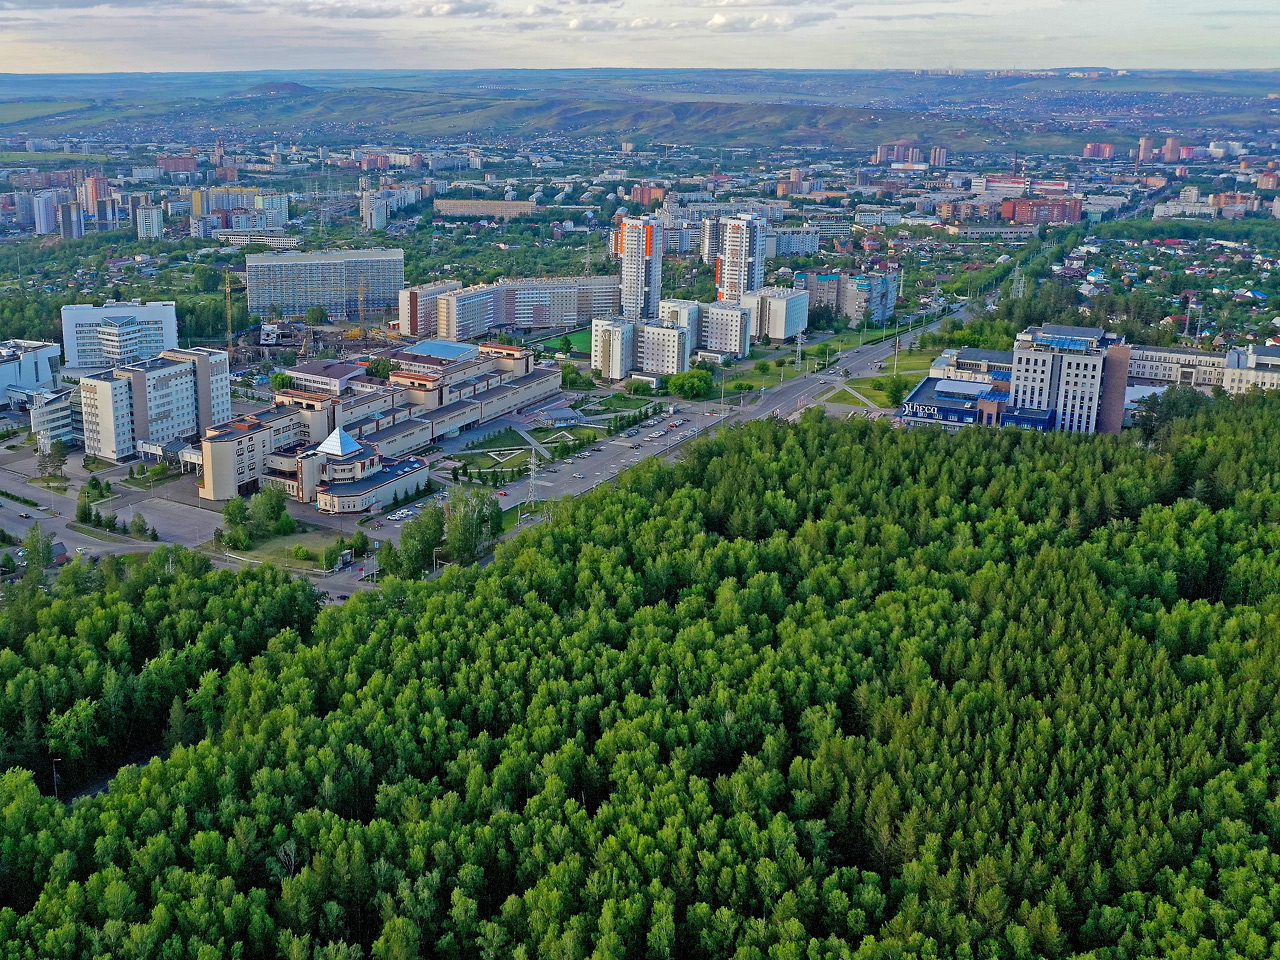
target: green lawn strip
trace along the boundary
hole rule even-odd
[[[598,429],[590,426],[573,426],[569,427],[536,428],[528,432],[540,443],[552,446],[571,437],[576,440],[588,439],[593,440],[601,438],[603,434],[603,428]]]
[[[514,428],[505,428],[467,447],[468,451],[500,450],[527,447],[529,442]]]
[[[294,558],[290,554],[295,547],[300,545],[310,550],[318,559],[326,548],[333,545],[337,538],[332,530],[325,528],[314,528],[301,533],[264,540],[247,550],[229,550],[221,546],[212,546],[213,553],[221,554],[228,551],[238,557],[306,570],[321,570],[319,560],[307,560]],[[368,534],[373,539],[377,539],[377,530]]]
[[[840,404],[865,408],[867,405],[859,398],[846,389],[842,389],[824,398],[826,403]]]
[[[87,525],[72,521],[67,522],[67,528],[101,541],[121,543],[138,542],[134,538],[120,535]]]
[[[471,476],[496,470],[505,471],[514,469],[521,470],[526,469],[529,459],[529,448],[523,448],[517,451],[470,452],[450,456],[448,459],[466,464]],[[498,454],[502,459],[494,458],[493,453]]]

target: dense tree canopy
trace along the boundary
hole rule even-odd
[[[1163,423],[1150,440],[970,430],[952,436],[856,421],[753,422],[692,446],[681,464],[645,463],[500,548],[488,567],[454,567],[432,583],[397,580],[309,617],[247,616],[225,594],[297,590],[270,572],[133,577],[71,595],[79,563],[46,596],[29,591],[0,656],[21,658],[66,727],[98,731],[106,695],[77,689],[88,663],[105,659],[123,631],[134,670],[189,649],[192,635],[231,632],[186,691],[120,709],[163,713],[171,750],[143,766],[125,767],[105,793],[63,807],[19,767],[0,778],[1,953],[15,957],[588,958],[1264,957],[1280,942],[1280,670],[1280,494],[1280,397],[1256,395],[1214,402]],[[151,617],[183,619],[182,605],[202,610],[137,647]],[[31,634],[106,653],[81,656]],[[12,739],[26,720],[5,718]]]

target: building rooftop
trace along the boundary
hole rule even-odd
[[[341,428],[337,428],[317,447],[317,451],[333,457],[344,458],[360,452],[362,445]]]
[[[473,344],[439,340],[426,340],[404,347],[400,351],[418,358],[429,357],[452,361],[473,359],[479,355],[479,347]]]
[[[383,469],[356,480],[331,483],[321,486],[320,490],[331,496],[349,496],[358,495],[398,479],[404,475],[424,468],[428,465],[419,457],[411,457],[403,460],[395,460],[387,459],[382,462]]]
[[[262,254],[251,254],[246,256],[246,266],[370,259],[386,259],[403,260],[403,249],[368,248],[355,250],[299,251],[288,251],[280,253]]]
[[[957,351],[956,358],[964,361],[994,363],[1011,365],[1013,361],[1013,351],[1001,351],[970,347],[962,347]]]

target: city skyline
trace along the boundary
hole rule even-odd
[[[333,68],[636,67],[741,67],[745,58],[766,58],[750,65],[780,68],[1051,68],[1086,64],[1130,68],[1264,68],[1277,66],[1271,27],[1280,27],[1280,10],[1248,3],[1215,10],[1184,0],[1163,4],[1158,18],[1141,2],[1030,0],[1012,7],[985,0],[875,0],[840,5],[827,0],[688,0],[309,0],[287,3],[275,0],[0,0],[0,61],[10,73]]]

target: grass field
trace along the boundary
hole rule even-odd
[[[497,456],[491,453],[483,452],[475,452],[452,455],[449,459],[466,464],[471,475],[498,470],[526,469],[529,459],[529,452],[526,448],[512,454],[497,451]]]
[[[841,389],[831,395],[824,398],[825,402],[865,408],[866,404],[862,400],[855,396],[846,389]]]
[[[566,435],[578,440],[587,439],[598,439],[604,435],[600,430],[587,426],[577,426],[579,427],[549,428],[537,428],[529,431],[531,435],[541,443],[553,446],[557,443],[567,439]]]
[[[506,428],[481,440],[467,449],[471,451],[479,451],[509,449],[527,447],[528,443],[520,433],[512,428]]]
[[[591,349],[591,330],[579,330],[568,335],[575,352],[589,353]],[[559,342],[564,334],[554,334],[556,335],[529,342],[542,345],[545,350],[556,352],[560,350]]]
[[[581,409],[584,414],[634,412],[654,402],[653,398],[634,397],[623,394],[612,394],[600,400],[584,405]]]
[[[16,123],[35,118],[57,115],[83,109],[90,105],[90,101],[29,101],[0,103],[0,124]],[[0,159],[10,156],[33,156],[25,153],[0,153]]]
[[[305,570],[320,570],[320,560],[311,561],[296,559],[290,556],[290,551],[296,546],[300,545],[312,551],[317,557],[321,556],[323,550],[332,545],[337,538],[333,531],[326,529],[313,529],[302,533],[267,540],[249,550],[237,550],[229,551],[238,557],[272,563],[281,567]],[[217,546],[216,551],[221,552],[223,548]],[[369,536],[376,538],[376,533]]]

